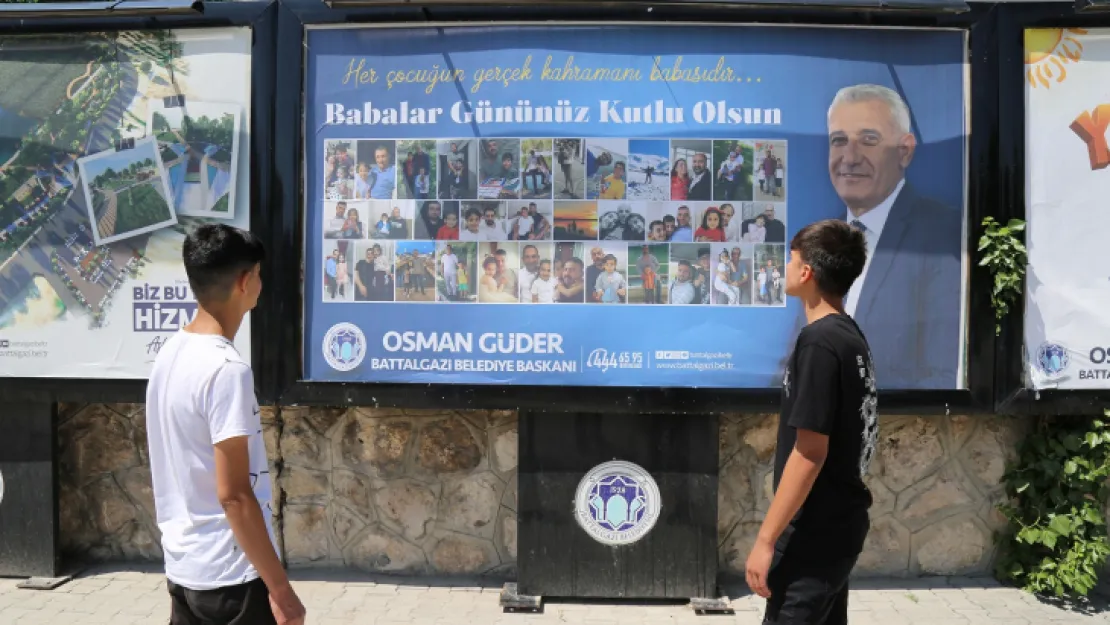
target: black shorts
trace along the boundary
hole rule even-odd
[[[210,590],[199,591],[188,589],[168,581],[167,585],[171,600],[171,610],[170,625],[277,625],[270,606],[268,590],[263,581],[259,578],[247,583]]]
[[[802,550],[792,550],[785,556],[777,550],[768,577],[768,587],[772,595],[767,603],[764,625],[848,625],[848,614],[849,577],[859,555],[831,558]]]

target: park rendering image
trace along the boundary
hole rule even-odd
[[[235,165],[238,160],[238,144],[240,110],[237,105],[188,101],[185,105],[171,108],[151,108],[150,131],[157,138],[160,155],[165,168],[176,213],[183,215],[229,217],[234,215],[233,195],[234,191]]]
[[[6,88],[0,92],[0,329],[16,326],[43,326],[68,315],[88,318],[91,327],[99,327],[122,283],[147,264],[146,245],[156,223],[170,223],[174,215],[168,199],[155,141],[138,141],[110,171],[105,167],[86,180],[79,162],[104,160],[99,155],[115,152],[119,141],[126,133],[145,130],[147,98],[160,96],[189,73],[174,34],[164,31],[100,34],[14,36],[0,37],[0,79]]]

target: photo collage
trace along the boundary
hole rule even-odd
[[[583,303],[657,305],[784,306],[788,146],[786,140],[702,139],[474,138],[397,140],[333,139],[324,141],[323,236],[323,302]]]
[[[77,159],[81,182],[95,245],[101,246],[178,224],[179,217],[198,217],[231,220],[235,218],[235,195],[242,107],[236,104],[184,100],[182,95],[149,100],[145,125],[132,125],[126,137],[121,133],[111,148]]]

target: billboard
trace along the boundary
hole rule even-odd
[[[1025,30],[1027,230],[1028,259],[1024,329],[1027,385],[1036,389],[1110,389],[1110,319],[1105,312],[1110,308],[1110,275],[1096,263],[1085,270],[1084,254],[1103,248],[1110,232],[1104,201],[1110,194],[1110,153],[1105,132],[1110,121],[1110,69],[1102,60],[1110,51],[1110,29],[1053,28]]]
[[[0,376],[86,378],[145,378],[161,343],[194,317],[197,309],[182,266],[181,249],[186,230],[210,219],[249,228],[248,182],[249,174],[250,30],[240,28],[0,37],[0,227]],[[235,341],[240,353],[249,358],[249,325],[246,321]]]
[[[788,242],[802,226],[824,218],[847,219],[865,227],[874,260],[848,298],[848,308],[869,335],[883,388],[948,389],[963,387],[965,137],[965,35],[958,31],[704,26],[521,26],[506,27],[318,29],[307,33],[305,375],[309,380],[423,383],[748,388],[775,387],[805,316],[783,291]]]

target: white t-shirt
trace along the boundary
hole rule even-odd
[[[538,278],[539,272],[533,273],[526,268],[528,267],[522,267],[518,274],[518,279],[521,298],[521,302],[531,302],[532,286],[533,281]]]
[[[443,255],[442,258],[443,271],[444,275],[452,275],[457,273],[458,259],[453,253]]]
[[[503,223],[501,220],[495,220],[493,225],[491,226],[483,219],[479,227],[479,231],[485,234],[487,241],[501,241],[505,239],[505,231]]]
[[[154,362],[146,394],[146,418],[150,463],[158,527],[161,531],[167,579],[192,590],[209,590],[248,582],[260,576],[238,545],[218,498],[215,464],[215,443],[239,436],[248,436],[249,466],[253,491],[260,505],[270,539],[277,549],[272,526],[272,488],[252,373],[231,342],[222,337],[179,331],[162,346]]]
[[[537,277],[532,283],[530,290],[531,294],[538,297],[538,303],[554,303],[554,296],[556,288],[558,284],[558,278],[552,276],[545,280]]]
[[[477,232],[473,232],[464,227],[460,231],[459,240],[465,242],[485,242],[493,240],[490,236],[493,230],[487,230],[480,227]]]
[[[534,224],[534,219],[530,216],[519,216],[517,219],[517,231],[518,237],[526,237],[530,232]]]

